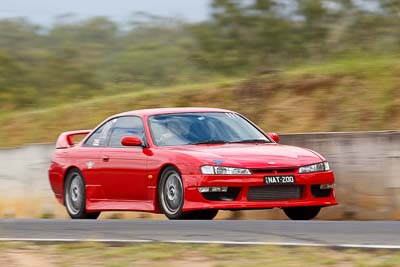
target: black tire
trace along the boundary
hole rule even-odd
[[[65,180],[64,189],[64,201],[66,209],[68,213],[72,219],[97,219],[101,212],[86,212],[86,195],[85,184],[83,176],[81,172],[77,169],[73,169],[68,172]]]
[[[213,220],[216,216],[218,214],[218,210],[214,210],[210,209],[211,210],[199,210],[187,212],[184,214],[183,219],[192,220]]]
[[[175,167],[169,166],[162,173],[158,185],[158,199],[161,211],[164,213],[167,218],[172,220],[181,219],[185,219],[185,213],[182,212],[184,201],[184,189],[182,180],[181,176],[179,172]]]
[[[165,214],[166,217],[172,220],[212,220],[217,214],[219,210],[200,210],[196,211],[184,212],[182,210],[184,202],[184,188],[181,176],[178,170],[171,166],[165,169],[162,173],[159,181],[158,188],[158,199],[160,206],[161,211]]]
[[[295,207],[291,208],[283,208],[284,211],[287,216],[292,220],[310,220],[315,218],[319,213],[321,209],[321,207]]]

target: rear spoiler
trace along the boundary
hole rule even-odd
[[[60,135],[57,140],[56,145],[56,149],[61,149],[73,147],[75,144],[74,140],[74,136],[79,135],[85,135],[89,134],[92,130],[78,130],[74,131],[70,131],[62,133]]]

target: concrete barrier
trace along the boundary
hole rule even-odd
[[[400,132],[390,131],[384,132],[358,132],[294,134],[282,135],[281,143],[286,144],[307,147],[319,152],[326,157],[335,173],[336,179],[336,194],[340,205],[336,207],[324,210],[324,216],[329,218],[352,219],[380,220],[387,219],[400,219]]]
[[[383,132],[360,132],[326,133],[281,134],[281,143],[310,148],[319,152],[327,158],[336,174],[336,194],[340,205],[324,209],[319,217],[321,219],[344,219],[383,220],[400,219],[400,132],[392,131]],[[37,144],[18,148],[0,149],[0,217],[66,217],[66,213],[61,205],[56,202],[49,186],[47,172],[54,144]],[[233,213],[227,212],[222,212],[219,218],[252,218],[256,219],[285,218],[282,212],[278,210],[270,211],[245,211]],[[135,213],[133,217],[142,217],[146,215]]]

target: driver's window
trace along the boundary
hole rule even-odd
[[[109,146],[112,147],[124,147],[121,143],[121,139],[125,136],[135,136],[139,137],[142,141],[143,143],[144,139],[144,128],[143,124],[142,119],[138,117],[128,116],[126,117],[121,117],[117,118],[115,123],[112,128],[111,131]]]

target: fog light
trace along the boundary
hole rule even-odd
[[[214,192],[227,192],[228,188],[229,187],[200,187],[198,188],[199,192],[203,193]]]
[[[335,185],[336,184],[321,184],[320,187],[320,189],[333,189]]]

